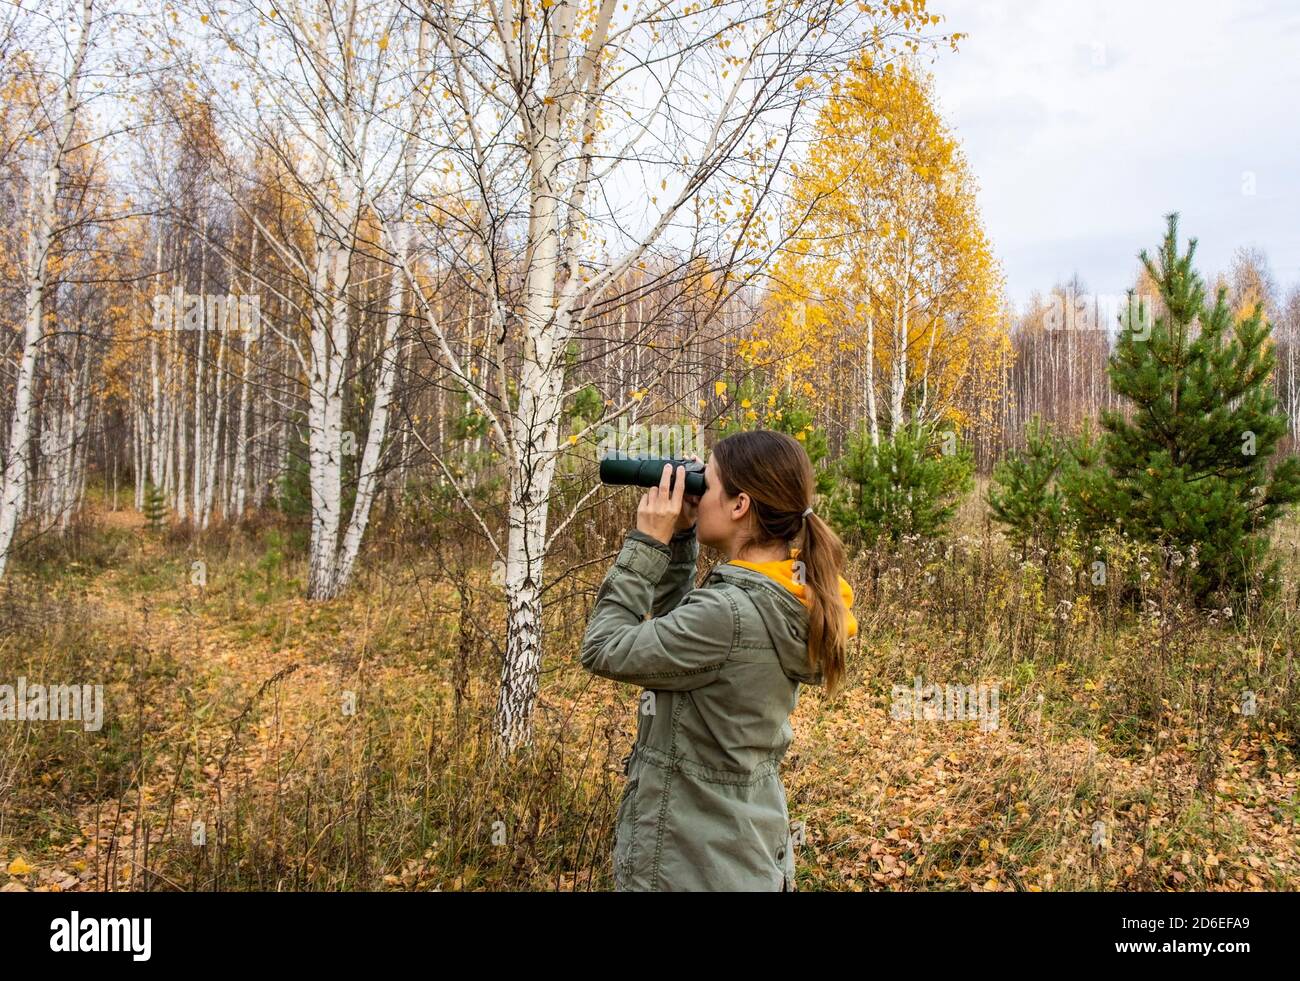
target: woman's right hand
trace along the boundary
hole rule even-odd
[[[675,527],[676,532],[684,531],[696,524],[698,516],[698,505],[700,501],[700,496],[691,494],[684,495],[681,511]],[[700,462],[697,454],[691,454],[689,459],[695,462]]]

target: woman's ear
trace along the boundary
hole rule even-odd
[[[734,520],[743,520],[750,510],[750,497],[743,491],[736,497],[736,502],[732,510],[732,516]]]

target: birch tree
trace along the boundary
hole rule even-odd
[[[298,310],[303,328],[271,326],[296,357],[306,388],[311,523],[307,595],[312,599],[332,598],[347,586],[367,524],[376,486],[375,471],[387,431],[399,318],[387,318],[378,357],[381,363],[362,455],[358,491],[344,530],[342,510],[343,456],[356,451],[356,435],[343,429],[346,382],[354,368],[351,286],[358,228],[367,209],[396,198],[388,213],[398,222],[408,196],[400,188],[408,155],[391,139],[412,127],[388,125],[383,135],[371,123],[398,106],[413,86],[408,72],[395,68],[396,40],[415,36],[414,21],[396,4],[356,0],[315,0],[274,5],[254,2],[196,4],[217,45],[210,56],[191,64],[243,145],[271,150],[303,201],[306,219],[302,242],[243,207],[261,242],[300,278],[304,296]],[[237,163],[226,160],[224,182],[233,201],[241,207]],[[389,245],[401,253],[405,235],[389,234]]]
[[[80,0],[75,37],[70,39],[70,57],[59,81],[56,101],[50,106],[48,128],[40,135],[45,161],[40,177],[32,186],[31,225],[24,267],[25,298],[22,347],[15,383],[15,390],[0,498],[0,578],[4,574],[19,517],[26,503],[30,476],[30,437],[33,418],[33,391],[37,375],[38,359],[45,334],[47,293],[50,283],[50,260],[60,230],[58,209],[65,167],[78,117],[83,105],[81,88],[92,37],[93,17],[92,0]]]
[[[799,166],[791,206],[811,212],[801,234],[778,261],[766,355],[781,357],[787,377],[798,379],[820,400],[828,400],[831,415],[851,427],[864,410],[873,446],[908,424],[949,420],[968,428],[979,416],[965,407],[994,397],[998,389],[995,367],[1008,342],[1000,312],[1002,280],[981,226],[971,175],[955,138],[949,135],[934,105],[930,82],[909,59],[882,66],[868,50],[834,86],[836,98],[823,108],[809,159]],[[832,352],[846,347],[861,360],[862,382],[853,388],[824,383]]]
[[[884,5],[815,0],[717,3],[603,0],[423,0],[418,9],[435,34],[435,119],[421,134],[443,186],[425,189],[425,199],[450,233],[428,247],[480,298],[495,352],[491,379],[476,378],[464,365],[444,323],[408,265],[423,332],[480,414],[509,474],[504,528],[499,534],[474,512],[503,570],[507,632],[496,713],[497,748],[503,754],[528,743],[542,660],[542,594],[547,551],[574,516],[550,520],[551,493],[559,453],[627,412],[651,412],[657,381],[634,393],[608,392],[606,414],[560,445],[561,408],[567,395],[563,361],[571,339],[584,337],[597,311],[609,312],[628,276],[675,251],[682,276],[709,270],[717,310],[763,267],[783,234],[773,203],[784,161],[823,85],[860,45],[920,47],[920,31],[936,22],[919,3]],[[463,495],[453,470],[427,445],[423,447]]]

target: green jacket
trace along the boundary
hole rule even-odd
[[[794,847],[779,766],[793,737],[789,717],[797,705],[800,683],[823,684],[822,673],[812,673],[806,652],[807,610],[794,594],[762,572],[725,563],[715,567],[702,587],[694,588],[698,546],[693,528],[674,536],[670,546],[632,529],[598,592],[582,645],[581,664],[596,675],[640,686],[637,737],[624,769],[628,780],[616,815],[613,869],[616,891],[777,891],[794,888]]]

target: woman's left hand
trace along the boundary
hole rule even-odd
[[[639,500],[636,526],[638,530],[668,545],[674,533],[688,528],[695,523],[698,497],[685,495],[685,468],[679,465],[675,476],[671,464],[665,464],[659,486],[650,488]],[[668,486],[671,480],[672,484],[671,493]]]

